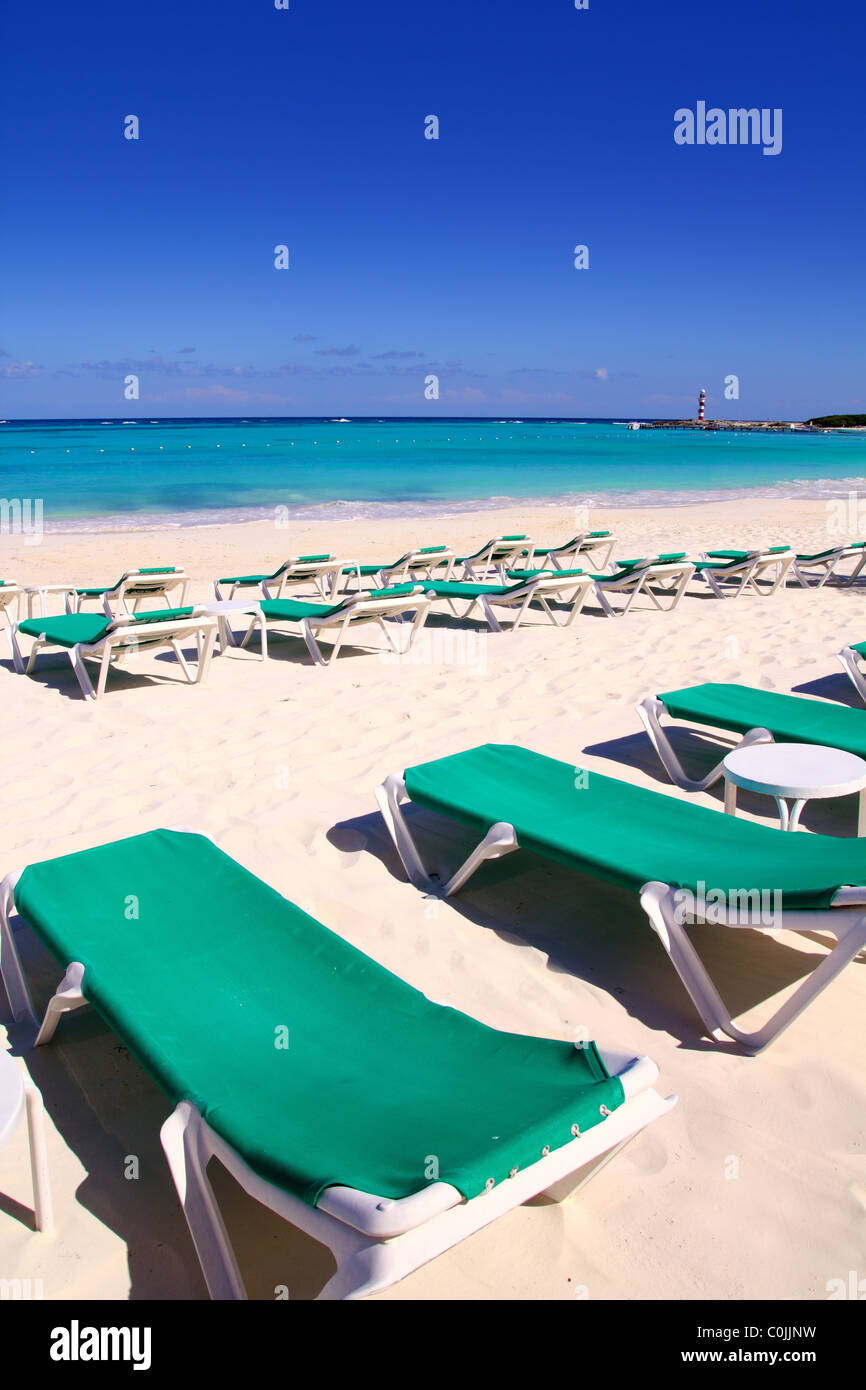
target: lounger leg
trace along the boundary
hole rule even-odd
[[[636,706],[636,710],[665,769],[672,782],[684,790],[695,793],[708,790],[724,773],[723,759],[701,779],[695,780],[688,777],[660,722],[664,709],[663,703],[654,697],[647,697]],[[756,728],[747,732],[735,747],[748,747],[756,743],[774,742],[773,735],[766,728]]]
[[[840,582],[844,582],[848,585],[852,585],[859,577],[866,563],[866,550],[864,550],[863,556],[859,561],[852,573],[847,579],[840,578]]]
[[[57,989],[49,1002],[35,1041],[35,1046],[40,1046],[49,1042],[53,1036],[62,1014],[73,1011],[88,1004],[82,990],[84,967],[80,962],[72,962],[68,967]]]
[[[459,890],[485,861],[499,858],[519,848],[514,827],[506,822],[496,822],[457,871],[446,883],[442,891],[442,897],[449,897]]]
[[[230,1241],[206,1171],[209,1154],[203,1139],[201,1118],[196,1108],[187,1101],[182,1101],[161,1127],[160,1138],[208,1288],[211,1298],[218,1300],[244,1300],[246,1293]]]
[[[23,974],[9,919],[14,905],[14,890],[19,874],[10,872],[0,884],[0,978],[5,989],[13,1020],[17,1022],[26,1017],[36,1022],[35,1012],[30,993]]]
[[[81,654],[80,645],[76,645],[68,653],[74,671],[84,698],[88,700],[95,700],[97,696],[87,671]],[[108,649],[103,656],[104,672],[101,668],[99,677],[100,691],[104,690],[107,673],[107,661]]]
[[[411,649],[425,625],[430,610],[428,603],[416,610],[414,619],[410,628],[408,640],[402,651],[407,652]]]
[[[32,1183],[33,1188],[35,1224],[37,1231],[48,1234],[53,1231],[53,1209],[46,1150],[43,1101],[40,1092],[28,1077],[24,1084]]]
[[[99,699],[104,693],[106,685],[112,653],[112,647],[110,642],[106,642],[105,648],[101,659],[95,698]]]
[[[503,629],[497,618],[493,612],[488,595],[480,595],[477,602],[481,608],[490,629],[493,633],[501,633]]]
[[[18,674],[24,674],[25,668],[18,641],[17,623],[11,623],[9,630],[9,637],[12,654],[14,670]]]
[[[214,626],[208,629],[204,637],[203,647],[200,656],[195,676],[190,678],[193,683],[205,683],[211,664],[218,629]]]
[[[641,575],[629,594],[621,611],[621,615],[626,615],[629,611],[639,593],[643,591],[645,583],[645,576]]]
[[[305,618],[301,623],[301,631],[309,652],[315,664],[321,666],[327,665],[312,631],[309,620]],[[333,660],[341,641],[342,633],[335,644],[335,649],[330,659]]]
[[[609,617],[613,617],[617,616],[617,611],[612,605],[603,589],[598,585],[594,585],[594,597],[605,614]]]
[[[682,925],[677,921],[675,893],[667,884],[652,882],[644,885],[641,894],[641,904],[680,977],[710,1035],[718,1041],[720,1032],[754,1052],[762,1050],[808,1006],[866,945],[866,913],[855,913],[846,930],[840,928],[837,934],[837,944],[774,1015],[758,1030],[748,1033],[737,1027]],[[813,927],[836,931],[830,922],[831,911],[814,915]]]
[[[47,645],[42,641],[38,639],[33,642],[25,669],[25,674],[30,675],[37,655]]]
[[[421,891],[430,892],[434,885],[421,858],[404,818],[400,803],[405,797],[405,782],[398,775],[392,773],[374,792],[383,818],[411,883]]]
[[[190,667],[185,658],[178,639],[173,638],[169,640],[168,644],[175,656],[187,680],[192,684],[198,677],[194,677]],[[202,663],[201,642],[201,632],[196,634],[198,650],[198,668],[200,672]]]

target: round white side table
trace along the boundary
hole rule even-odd
[[[9,1142],[17,1130],[23,1113],[27,1119],[34,1200],[35,1227],[38,1231],[49,1233],[53,1227],[53,1215],[45,1144],[44,1115],[41,1094],[17,1062],[6,1051],[0,1051],[0,1150]]]
[[[229,646],[235,646],[236,642],[228,621],[228,616],[233,613],[249,615],[254,618],[260,630],[261,650],[261,660],[266,660],[268,655],[267,624],[260,605],[263,600],[256,597],[246,600],[229,600],[211,601],[198,605],[203,611],[218,618],[219,652],[222,656]]]
[[[805,803],[811,799],[824,799],[860,793],[858,817],[858,836],[866,835],[866,761],[848,752],[823,746],[794,743],[761,743],[734,750],[723,761],[725,784],[725,813],[735,814],[737,787],[774,797],[778,804],[781,829],[793,831],[798,828],[800,814]]]

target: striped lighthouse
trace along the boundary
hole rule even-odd
[[[705,388],[701,388],[699,393],[698,414],[698,421],[703,422],[705,418],[706,390]]]

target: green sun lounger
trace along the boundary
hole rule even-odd
[[[768,1044],[866,944],[866,845],[862,840],[789,833],[737,818],[512,746],[490,744],[392,774],[376,791],[378,804],[410,880],[424,892],[450,896],[485,862],[522,848],[636,893],[711,1037],[724,1033],[756,1052]],[[830,931],[839,939],[836,947],[761,1029],[746,1033],[735,1024],[686,933],[684,920],[696,917],[736,927]],[[405,800],[461,822],[482,838],[455,873],[432,877],[425,866],[400,804]]]
[[[807,743],[842,749],[866,759],[866,712],[828,702],[736,684],[706,683],[647,697],[636,708],[666,771],[676,785],[689,792],[703,792],[723,777],[722,759],[700,779],[689,779],[661,721],[663,716],[743,735],[738,746],[770,741]]]
[[[324,600],[335,587],[341,564],[334,555],[327,553],[320,554],[290,557],[270,573],[247,574],[223,577],[214,582],[214,593],[217,601],[231,601],[238,592],[252,588],[257,590],[266,599],[281,598],[288,587],[297,587],[311,583]]]
[[[393,562],[367,563],[362,564],[354,562],[344,566],[341,571],[342,576],[355,578],[357,591],[371,586],[364,584],[363,580],[371,580],[380,588],[392,587],[398,584],[438,578],[449,579],[455,562],[454,552],[445,544],[412,549]]]
[[[94,601],[99,603],[107,615],[133,613],[144,599],[164,599],[168,608],[173,605],[169,595],[174,595],[177,607],[186,606],[191,581],[182,568],[167,566],[129,569],[113,584],[70,588],[66,595],[66,611],[71,614],[81,612],[86,603]]]
[[[740,550],[718,550],[704,552],[695,564],[695,576],[708,585],[716,597],[739,597],[749,589],[759,596],[769,596],[777,592],[784,583],[786,576],[796,557],[788,545],[779,545],[750,551]]]
[[[509,631],[516,631],[533,605],[537,606],[554,626],[567,626],[573,622],[593,586],[592,578],[581,571],[518,571],[508,571],[509,583],[474,583],[467,581],[425,581],[424,591],[436,600],[444,600],[455,616],[465,618],[478,608],[493,632],[502,632],[502,627],[494,609],[505,608],[515,612]],[[457,602],[465,602],[467,606],[461,615],[457,609]],[[562,613],[560,618],[552,604],[557,604]]]
[[[558,570],[569,568],[582,555],[601,566],[606,565],[609,561],[617,539],[610,530],[594,530],[579,533],[560,545],[550,546],[533,546],[520,552],[527,565],[541,564],[548,568]]]
[[[470,582],[485,582],[494,577],[502,581],[505,571],[509,564],[516,565],[521,557],[528,556],[530,564],[534,546],[526,534],[509,534],[492,538],[471,555],[456,558],[455,563],[463,568],[463,578]]]
[[[803,588],[822,588],[831,578],[842,584],[851,585],[858,579],[866,563],[866,541],[858,541],[832,547],[816,553],[796,555],[793,564],[793,573]],[[841,574],[838,568],[845,560],[854,559],[854,567],[849,574]]]
[[[261,601],[260,609],[268,628],[289,629],[289,635],[302,636],[315,665],[326,666],[334,661],[348,633],[364,625],[375,624],[384,635],[390,651],[402,655],[409,651],[424,626],[432,598],[424,593],[424,585],[408,583],[379,590],[366,590],[345,597],[338,602],[324,603],[287,599]],[[414,619],[408,625],[408,635],[402,647],[395,641],[386,619],[395,619],[402,625],[404,616],[411,613]],[[330,635],[333,628],[333,643],[329,661],[325,660],[317,639],[323,631]],[[258,621],[254,617],[240,645],[246,646]]]
[[[649,1060],[602,1054],[597,1047],[500,1032],[426,997],[316,921],[221,851],[204,835],[161,829],[37,864],[7,877],[0,886],[0,965],[14,1017],[35,1016],[9,923],[13,908],[66,969],[35,1042],[48,1043],[62,1014],[90,1003],[163,1091],[174,1111],[161,1128],[162,1142],[211,1294],[215,1298],[244,1297],[241,1275],[205,1167],[215,1155],[252,1196],[333,1249],[339,1268],[323,1292],[328,1297],[356,1297],[385,1287],[506,1211],[595,1163],[668,1107],[651,1088],[658,1072]]]
[[[15,669],[20,674],[31,674],[36,657],[44,648],[56,648],[67,653],[85,700],[95,700],[103,694],[110,666],[138,653],[163,648],[171,649],[189,683],[200,683],[206,679],[218,627],[217,620],[202,607],[190,607],[131,613],[113,618],[88,613],[75,613],[28,619],[14,625],[10,633]],[[186,661],[180,643],[184,637],[195,637],[199,656],[195,674]],[[18,640],[22,634],[34,639],[25,667]],[[100,668],[95,690],[84,665],[85,661],[99,662]]]

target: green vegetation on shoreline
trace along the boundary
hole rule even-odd
[[[841,428],[866,427],[866,414],[842,414],[823,417],[815,417],[807,422],[811,425],[820,427]]]

